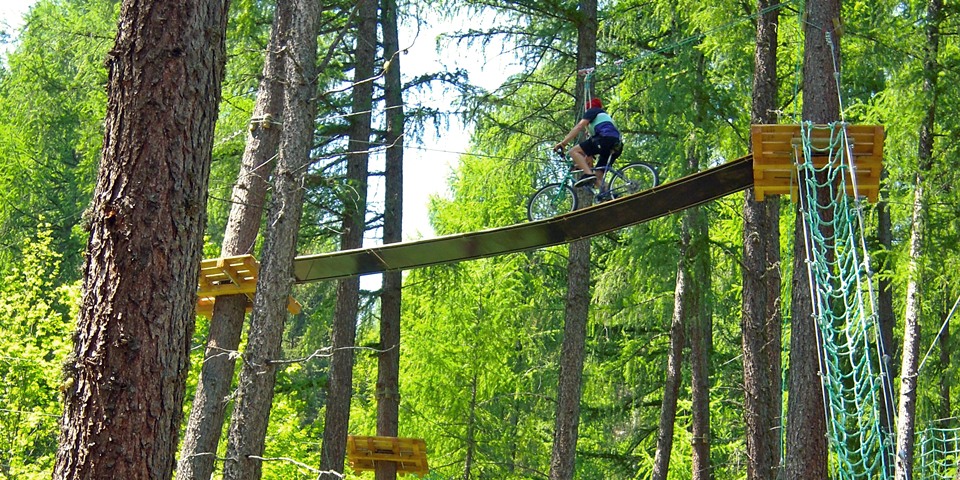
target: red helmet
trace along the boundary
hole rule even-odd
[[[601,100],[598,98],[591,98],[586,104],[586,109],[598,108],[602,108],[603,106]]]

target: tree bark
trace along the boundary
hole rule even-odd
[[[550,480],[568,480],[574,478],[576,471],[576,448],[578,434],[586,326],[589,314],[590,292],[590,265],[591,247],[589,238],[569,244],[567,283],[568,287],[565,301],[564,334],[561,351],[556,418],[549,474]],[[577,69],[596,66],[597,24],[597,0],[580,0],[577,22],[578,43],[577,50]],[[577,79],[577,105],[586,100],[582,80]],[[577,193],[584,197],[582,188]],[[589,200],[580,203],[589,206]]]
[[[239,173],[231,194],[231,208],[221,249],[221,257],[253,253],[259,229],[270,176],[280,140],[283,99],[283,55],[290,13],[289,2],[278,2],[270,38],[266,51],[265,61]],[[231,295],[217,297],[213,310],[203,363],[188,423],[186,428],[176,475],[177,480],[209,479],[213,473],[227,405],[234,375],[236,358],[232,353],[238,350],[248,301],[246,295]]]
[[[361,247],[365,230],[369,142],[370,138],[374,64],[377,41],[377,18],[378,2],[374,0],[360,0],[358,4],[359,19],[354,60],[353,112],[350,129],[347,160],[347,188],[344,194],[344,207],[341,244],[343,250]],[[359,276],[338,281],[332,336],[333,352],[330,368],[321,459],[321,470],[342,473],[348,432],[352,391],[354,352],[359,296]],[[323,473],[320,478],[339,478],[335,475]]]
[[[908,266],[908,279],[905,311],[899,406],[897,420],[895,479],[913,479],[913,451],[916,422],[917,380],[919,364],[923,285],[922,267],[927,218],[927,205],[925,180],[933,165],[934,137],[937,101],[938,58],[943,5],[942,0],[930,0],[927,7],[927,49],[925,49],[922,94],[926,101],[924,118],[919,129],[918,160],[912,215],[912,225]]]
[[[688,314],[688,289],[692,281],[689,277],[689,271],[684,267],[682,259],[677,270],[673,313],[670,330],[670,337],[665,381],[658,426],[657,443],[651,480],[667,480],[669,472],[669,466],[672,449],[679,392],[682,376],[683,349],[685,341],[685,331],[684,320]]]
[[[691,418],[692,480],[711,479],[710,444],[710,406],[709,401],[710,359],[712,352],[712,317],[708,299],[711,286],[711,262],[708,219],[704,210],[700,206],[684,210],[682,218],[681,264],[690,270],[688,318],[682,322],[688,326],[688,337],[690,345],[691,387]],[[707,127],[709,99],[703,89],[698,88],[694,92],[693,108],[696,113],[697,130]],[[686,169],[689,175],[700,170],[700,158],[704,155],[700,140],[696,134],[691,134],[686,161]],[[705,85],[706,58],[699,52],[695,52],[698,85]]]
[[[566,299],[564,330],[561,352],[556,421],[549,476],[550,480],[567,480],[575,478],[576,448],[578,433],[582,375],[587,320],[589,311],[590,239],[571,243],[569,248],[568,279],[568,291]]]
[[[742,272],[743,290],[741,330],[742,334],[744,398],[744,417],[747,452],[747,480],[763,480],[777,477],[780,466],[781,370],[781,343],[779,224],[779,198],[769,198],[761,202],[755,200],[754,191],[751,187],[745,192],[743,239],[744,251]],[[767,11],[757,20],[757,41],[755,49],[755,72],[753,86],[751,124],[776,124],[778,80],[776,74],[777,34],[779,19],[779,9],[766,10],[774,3],[769,0],[759,0],[757,4],[758,11]]]
[[[827,478],[826,420],[824,406],[824,391],[820,376],[824,373],[819,361],[819,334],[813,312],[807,263],[809,258],[804,239],[802,214],[798,202],[794,236],[795,240],[791,307],[792,313],[789,386],[785,470],[786,479]],[[803,119],[817,123],[829,123],[839,120],[839,95],[833,71],[839,68],[840,37],[835,27],[839,25],[840,11],[839,0],[812,0],[806,3],[806,27],[803,73]],[[829,33],[831,45],[827,39]]]
[[[691,282],[689,290],[690,301],[688,327],[690,347],[692,414],[691,434],[692,450],[692,480],[706,480],[712,478],[712,469],[710,459],[710,407],[709,368],[711,353],[711,340],[712,320],[708,300],[710,285],[711,266],[708,221],[702,207],[695,207],[684,211],[682,223],[689,241],[681,255],[687,258],[686,264],[691,271],[690,276]],[[696,153],[691,153],[690,166],[695,168],[699,164]]]
[[[913,450],[916,424],[917,380],[919,364],[923,285],[923,256],[925,252],[924,244],[927,220],[927,204],[925,179],[933,167],[934,136],[936,121],[938,65],[938,58],[943,5],[942,0],[930,0],[927,7],[927,47],[924,58],[922,95],[926,102],[925,115],[919,130],[918,159],[912,215],[912,225],[908,266],[908,279],[905,310],[899,405],[897,419],[895,478],[908,480],[913,478]]]
[[[904,334],[901,370],[900,393],[897,423],[895,478],[899,480],[908,480],[913,478],[913,451],[915,431],[915,422],[917,375],[919,363],[920,324],[922,287],[922,279],[919,265],[923,248],[926,218],[924,200],[923,174],[917,172],[912,215],[913,223],[910,240],[909,269],[911,277],[907,286]]]
[[[403,173],[403,136],[404,124],[397,16],[398,12],[395,0],[382,0],[381,9],[384,56],[385,60],[384,85],[386,112],[385,192],[383,238],[384,244],[402,241]],[[377,434],[381,436],[399,436],[399,385],[401,322],[401,295],[402,277],[400,271],[384,273],[381,300],[380,346],[383,351],[378,355],[377,412]],[[375,476],[376,480],[395,480],[397,464],[393,462],[377,462]]]
[[[882,430],[888,438],[892,438],[894,434],[894,422],[893,417],[895,410],[893,385],[899,368],[897,364],[899,348],[895,345],[894,332],[896,321],[893,303],[893,283],[889,275],[878,275],[877,286],[877,314],[879,329],[879,337],[882,367],[880,371],[882,384],[882,400],[880,416]],[[883,252],[891,252],[893,247],[892,224],[890,209],[885,197],[884,187],[881,191],[883,195],[878,202],[876,209],[878,221],[878,241]],[[891,268],[889,254],[884,253],[880,269],[889,271]],[[881,174],[881,185],[886,185],[887,174],[885,169]],[[894,464],[892,460],[886,464],[890,465]]]
[[[201,257],[213,137],[224,70],[227,1],[147,2],[128,0],[122,6],[115,46],[109,56],[108,102],[101,166],[90,212],[90,228],[84,272],[82,300],[71,361],[65,365],[64,411],[53,477],[57,479],[134,478],[170,478],[174,467],[194,322],[197,278]]]
[[[286,86],[283,98],[283,128],[273,183],[273,196],[268,212],[268,225],[265,236],[263,256],[251,320],[249,339],[244,353],[230,428],[223,478],[230,480],[252,480],[261,478],[262,468],[261,461],[274,391],[276,363],[282,356],[281,348],[287,302],[293,286],[293,259],[295,255],[304,194],[302,183],[310,161],[316,105],[316,59],[319,4],[309,0],[295,0],[291,3],[289,54],[284,64]]]

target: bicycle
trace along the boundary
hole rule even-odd
[[[573,187],[582,171],[577,168],[568,169],[561,181],[545,185],[536,191],[529,200],[527,206],[528,220],[535,221],[549,218],[578,209],[579,203],[575,188],[585,188],[590,191],[594,201],[598,203],[622,197],[648,189],[658,185],[659,181],[657,170],[650,164],[640,161],[635,161],[619,169],[611,165],[595,168],[595,171],[605,171],[601,192],[596,191],[592,184],[580,187]],[[555,152],[560,156],[566,160],[566,156],[559,152]]]

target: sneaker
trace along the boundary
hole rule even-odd
[[[583,174],[580,178],[574,185],[576,187],[582,187],[594,182],[596,177],[594,174]]]

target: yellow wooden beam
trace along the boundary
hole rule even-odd
[[[403,475],[411,473],[419,475],[426,475],[429,471],[427,463],[425,442],[423,439],[409,438],[373,436],[348,436],[347,443],[347,452],[350,465],[356,472],[375,470],[376,462],[381,461],[395,462],[397,469],[397,473]]]
[[[196,313],[211,318],[216,297],[211,296],[207,297],[199,297],[196,307]],[[302,305],[295,299],[292,297],[288,297],[287,310],[290,313],[295,315],[301,313],[302,309]],[[248,297],[246,308],[247,313],[251,311],[253,306],[252,301]]]
[[[761,201],[768,195],[790,194],[796,200],[797,188],[797,162],[803,158],[803,152],[800,125],[793,125],[752,125],[751,130],[751,139],[753,147],[754,189],[756,200]],[[872,202],[877,202],[882,165],[884,130],[880,125],[847,125],[846,132],[851,147],[854,178],[856,180],[858,193]],[[827,153],[818,151],[827,148],[831,142],[831,129],[813,128],[810,134],[814,166],[818,168],[823,167],[828,160]],[[848,171],[845,176],[847,185],[845,193],[853,195],[851,177]]]
[[[208,317],[212,316],[213,305],[217,296],[243,294],[247,296],[247,310],[251,310],[259,271],[259,262],[251,254],[202,260],[198,284],[198,302],[196,308],[197,313]],[[299,314],[302,310],[302,306],[292,297],[288,297],[287,310],[292,314]]]

